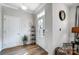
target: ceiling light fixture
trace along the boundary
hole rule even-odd
[[[21,7],[23,10],[27,10],[28,8],[26,6],[22,5]]]

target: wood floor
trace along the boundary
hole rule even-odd
[[[11,48],[5,49],[1,52],[1,55],[47,55],[48,53],[43,49],[37,45],[35,44],[33,44],[31,45],[19,46]]]

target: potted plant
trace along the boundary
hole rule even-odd
[[[27,41],[28,41],[28,37],[25,35],[24,34],[22,41],[23,39],[23,45],[26,45]]]

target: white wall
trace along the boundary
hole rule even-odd
[[[74,33],[71,32],[72,27],[76,26],[75,25],[75,20],[76,10],[76,6],[72,6],[71,8],[70,6],[69,13],[69,17],[70,15],[69,19],[70,17],[69,24],[69,32],[70,34],[69,35],[70,41],[74,41]]]
[[[1,17],[2,19],[1,13],[2,15],[1,10],[1,4],[0,6],[0,52],[2,49],[2,22]]]
[[[18,45],[22,45],[22,43],[21,40],[23,35],[27,35],[28,36],[28,44],[32,42],[30,41],[30,30],[32,29],[30,27],[33,24],[33,18],[31,14],[24,12],[20,10],[14,10],[15,9],[7,8],[7,7],[3,7],[3,11],[4,11],[4,16],[12,16],[12,17],[16,17],[16,18],[20,19],[19,22],[16,21],[18,26],[18,22],[20,26],[19,33],[18,35],[20,35],[20,38],[18,39],[18,41],[16,40],[15,42],[17,43],[10,42],[9,44],[7,43],[7,45],[6,45],[7,47],[4,47],[5,48],[13,47]],[[7,42],[8,41],[8,39],[5,39],[3,41],[6,41]],[[14,26],[12,26],[14,28],[15,25]],[[5,26],[5,25],[4,26]],[[9,36],[8,36],[9,37]],[[13,38],[12,38],[13,39]],[[14,40],[13,40],[14,41]],[[17,41],[17,42],[16,41]],[[4,43],[4,42],[3,43]]]
[[[52,9],[53,13],[52,11],[53,16],[52,14],[53,20],[52,18],[53,22],[52,26],[53,30],[53,33],[52,31],[53,35],[53,39],[52,44],[53,42],[52,47],[53,52],[51,53],[54,53],[54,49],[57,47],[61,47],[63,44],[64,43],[69,42],[69,36],[67,35],[69,35],[68,31],[69,33],[68,29],[69,31],[68,27],[69,29],[68,25],[69,27],[68,22],[69,18],[68,20],[69,13],[68,15],[69,10],[67,6],[66,5],[61,3],[62,4],[58,3],[53,3],[52,6],[53,11]],[[61,21],[59,18],[59,11],[62,11],[60,10],[64,10],[66,14],[66,17],[64,21]],[[59,30],[61,27],[61,31]]]
[[[46,45],[46,49],[48,52],[48,54],[52,54],[51,50],[52,52],[52,35],[53,37],[52,32],[52,3],[48,4],[46,4],[45,9],[45,39]]]

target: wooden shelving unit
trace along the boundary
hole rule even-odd
[[[36,33],[35,26],[31,26],[31,39],[32,43],[35,43],[36,41]]]

